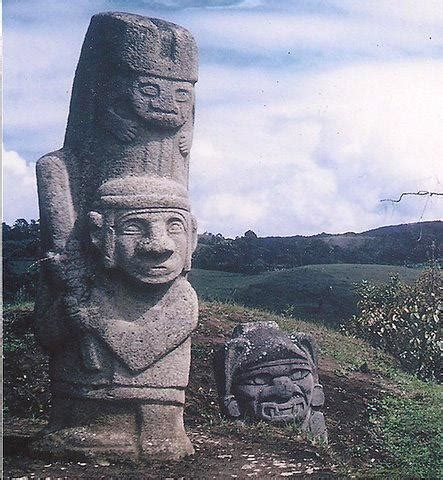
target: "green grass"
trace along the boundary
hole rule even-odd
[[[401,370],[398,364],[391,356],[359,339],[345,335],[324,325],[268,313],[262,310],[241,307],[233,304],[212,303],[204,306],[216,314],[221,315],[235,324],[241,319],[249,321],[258,320],[276,321],[285,331],[301,331],[312,334],[318,343],[320,363],[333,359],[338,364],[334,374],[345,377],[351,377],[354,372],[359,372],[362,365],[366,365],[380,394],[379,399],[368,399],[367,414],[370,420],[370,429],[367,434],[377,446],[378,453],[383,453],[384,460],[377,459],[369,468],[347,471],[360,478],[388,478],[396,479],[417,478],[432,479],[443,478],[442,463],[443,454],[442,445],[443,410],[441,407],[443,399],[443,385],[433,382],[426,382]],[[364,445],[355,445],[355,456],[364,451],[371,457],[371,447]]]
[[[194,269],[188,274],[188,279],[197,292],[200,298],[209,301],[232,301],[236,295],[237,291],[246,287],[261,278],[261,275],[248,275],[235,273],[198,269]]]
[[[201,298],[209,300],[231,301],[242,305],[264,309],[279,313],[290,313],[300,318],[336,325],[347,319],[356,312],[356,298],[353,292],[353,285],[364,280],[379,283],[388,281],[391,275],[396,274],[407,283],[413,282],[422,270],[404,267],[384,265],[332,264],[330,265],[313,265],[255,275],[249,275],[194,269],[189,276],[190,281]]]
[[[390,478],[423,478],[432,479],[443,478],[443,437],[442,433],[443,419],[443,411],[441,407],[443,399],[442,387],[432,383],[427,384],[403,377],[403,395],[388,395],[372,405],[371,421],[374,427],[374,433],[379,438],[384,450],[390,454],[390,458],[385,465],[378,465],[378,472]]]

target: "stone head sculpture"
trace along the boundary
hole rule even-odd
[[[34,442],[33,449],[41,454],[69,457],[90,456],[163,460],[177,459],[194,452],[183,426],[184,392],[188,382],[190,362],[190,334],[197,326],[198,308],[196,294],[186,279],[197,240],[196,220],[191,213],[188,193],[189,151],[191,146],[194,111],[194,85],[197,79],[197,49],[191,34],[181,27],[165,21],[124,13],[95,14],[86,35],[75,77],[64,145],[62,149],[44,156],[37,163],[37,171],[43,255],[48,261],[42,267],[39,293],[36,304],[36,331],[41,344],[49,351],[53,405],[49,425]]]
[[[317,349],[313,338],[304,334],[289,335],[279,329],[275,322],[256,322],[239,325],[234,331],[232,337],[215,356],[215,367],[221,407],[224,414],[231,418],[247,418],[278,424],[296,423],[301,429],[316,438],[326,439],[326,432],[323,415],[320,410],[324,403],[323,389],[318,380]]]
[[[123,48],[115,53],[114,63],[132,72],[130,85],[126,92],[128,96],[130,105],[138,117],[154,127],[165,128],[178,128],[184,125],[188,120],[193,118],[194,96],[194,85],[197,79],[197,75],[195,59],[197,50],[193,38],[182,28],[160,20],[150,20],[132,25],[127,24],[119,33],[124,39],[122,42]]]
[[[98,193],[97,210],[89,212],[89,217],[92,242],[101,253],[105,267],[119,270],[130,278],[146,284],[160,284],[169,282],[191,270],[191,257],[197,242],[197,230],[195,218],[191,214],[187,191],[181,184],[166,178],[145,176],[113,179],[100,186]]]

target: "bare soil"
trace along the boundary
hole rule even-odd
[[[32,319],[29,310],[8,315],[5,324],[5,341],[10,345],[15,342],[13,348],[8,347],[5,352],[4,369],[5,373],[4,478],[81,478],[102,479],[121,478],[127,479],[174,478],[266,478],[289,477],[325,479],[330,478],[347,478],[356,474],[367,478],[374,462],[383,461],[383,453],[379,451],[376,439],[372,434],[368,406],[387,388],[380,378],[366,370],[342,373],[334,359],[323,356],[320,361],[320,379],[324,387],[326,399],[325,413],[329,436],[329,447],[315,446],[288,427],[275,427],[265,424],[249,424],[242,422],[229,422],[221,418],[218,411],[215,385],[212,374],[212,356],[214,345],[223,342],[230,334],[235,324],[255,319],[256,313],[241,309],[227,309],[218,304],[202,305],[200,316],[200,325],[193,337],[193,358],[185,412],[187,430],[196,450],[196,454],[176,463],[129,464],[123,463],[110,464],[105,460],[94,463],[68,462],[34,459],[28,455],[28,445],[33,435],[45,425],[50,399],[48,392],[47,359],[35,344],[30,328]]]

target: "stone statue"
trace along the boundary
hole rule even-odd
[[[64,147],[39,159],[37,169],[43,257],[39,290],[35,311],[36,332],[42,345],[49,352],[52,399],[50,422],[31,445],[35,453],[66,457],[103,456],[107,458],[171,460],[193,453],[193,448],[184,430],[183,407],[190,366],[190,334],[197,326],[198,308],[196,294],[186,279],[197,240],[196,222],[191,213],[188,195],[189,156],[194,118],[194,85],[197,80],[197,47],[190,33],[181,27],[162,20],[123,13],[104,13],[93,16],[85,39],[75,77]]]
[[[261,420],[276,424],[296,424],[314,441],[327,442],[327,436],[324,418],[321,408],[324,403],[323,387],[319,383],[316,344],[311,336],[301,333],[289,335],[279,329],[276,322],[253,322],[237,325],[231,337],[215,354],[214,363],[221,410],[229,418],[248,418],[252,420]]]

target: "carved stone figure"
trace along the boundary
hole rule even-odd
[[[182,27],[160,20],[122,13],[104,13],[93,16],[85,39],[75,77],[64,148],[40,158],[37,167],[43,258],[39,292],[36,304],[35,323],[38,338],[49,354],[52,396],[51,418],[48,427],[39,434],[32,446],[34,453],[68,457],[101,456],[116,458],[171,460],[194,452],[183,426],[183,407],[190,366],[190,335],[197,325],[198,309],[196,294],[186,279],[197,240],[196,222],[191,213],[188,195],[189,156],[194,116],[194,85],[197,79],[197,49],[192,36]]]
[[[216,353],[214,361],[220,404],[223,413],[230,418],[248,418],[252,420],[261,420],[276,424],[296,423],[312,440],[327,442],[327,436],[324,418],[321,408],[324,403],[323,387],[319,384],[316,344],[311,336],[301,333],[289,335],[279,329],[276,322],[252,322],[239,325],[235,328],[231,338]]]

